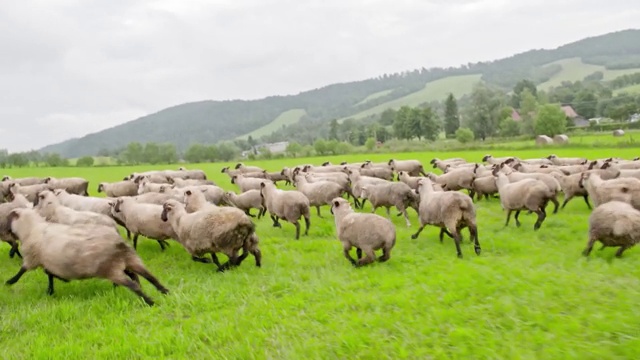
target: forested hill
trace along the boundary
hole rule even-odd
[[[360,118],[383,111],[386,106],[392,107],[402,103],[406,99],[425,102],[443,100],[451,90],[457,97],[467,93],[470,87],[466,82],[481,80],[507,90],[521,79],[529,79],[540,85],[566,70],[576,62],[558,62],[562,60],[577,58],[580,64],[598,65],[605,69],[640,69],[640,30],[626,30],[585,39],[550,50],[532,50],[500,60],[463,65],[458,67],[421,69],[392,74],[385,74],[375,78],[355,82],[336,84],[290,96],[273,96],[258,100],[204,101],[181,104],[99,132],[45,147],[40,152],[55,152],[67,157],[98,154],[102,150],[115,150],[135,141],[142,142],[174,143],[181,150],[193,143],[213,143],[251,134],[256,138],[295,123],[324,123],[336,118],[341,119],[351,117]],[[459,84],[459,90],[451,89],[451,84]]]

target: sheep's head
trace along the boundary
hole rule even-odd
[[[611,163],[610,162],[606,162],[601,166],[601,170],[602,168],[603,170],[611,167]]]
[[[237,175],[233,175],[235,176],[232,176],[231,180],[231,184],[235,184],[236,178],[237,180]]]
[[[554,154],[552,154],[548,156],[547,159],[550,160],[554,158],[556,158],[558,157]]]
[[[339,164],[342,165],[346,165],[349,164],[345,161],[343,161]]]
[[[636,161],[640,160],[640,157],[637,157],[633,158],[633,161]]]
[[[237,170],[238,169],[244,166],[243,165],[242,163],[237,163],[234,168],[235,169]]]
[[[179,166],[178,171],[184,171],[187,169],[184,167],[180,167]]]
[[[8,230],[10,235],[17,239],[18,237],[15,233],[13,229],[15,220],[19,219],[23,210],[23,209],[19,208],[15,208],[17,209],[13,209],[8,215],[7,218],[7,224]]]
[[[433,158],[430,162],[430,164],[435,164],[437,160],[437,158]]]
[[[35,207],[39,205],[40,203],[44,201],[46,197],[46,193],[50,191],[41,191],[37,193],[35,198],[33,202],[33,206]]]
[[[97,192],[100,193],[104,190],[104,183],[101,183],[98,185]]]
[[[388,162],[388,165],[392,165],[394,163],[394,159],[390,159]]]
[[[284,167],[280,173],[280,175],[284,176],[285,174],[286,167],[285,169]]]
[[[322,166],[327,166],[331,165],[331,162],[327,161],[323,163],[322,162]]]
[[[122,198],[118,198],[114,200],[116,201],[114,202],[113,203],[113,212],[118,213],[122,212],[121,211],[121,209],[120,209],[123,202],[123,200]]]
[[[168,216],[171,211],[173,211],[177,203],[177,201],[173,200],[169,200],[163,204],[163,210],[161,214],[161,220],[165,222],[169,221],[168,220]]]
[[[189,189],[184,191],[183,202],[186,203],[190,200],[189,199],[193,194],[193,192]]]
[[[350,204],[346,199],[337,197],[339,198],[334,198],[331,203],[332,203],[330,211],[334,216],[336,211],[347,210],[351,209]]]
[[[228,167],[223,167],[221,171],[221,173],[225,173],[229,171],[229,167],[227,166]]]
[[[490,155],[485,155],[482,159],[483,162],[487,162],[486,161],[493,156]]]
[[[165,178],[168,184],[174,184],[175,182],[174,178],[169,176],[166,176]]]
[[[520,163],[516,163],[513,167],[514,170],[520,170],[522,168],[522,164]],[[539,166],[542,168],[542,166],[546,166],[544,165]]]
[[[45,177],[44,184],[46,184],[50,183],[53,179],[52,177],[51,177],[47,177],[46,179]]]

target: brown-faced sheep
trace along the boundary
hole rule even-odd
[[[331,212],[334,216],[337,236],[343,246],[343,254],[353,266],[362,266],[373,262],[376,258],[375,251],[381,249],[383,253],[378,261],[383,262],[389,260],[391,251],[395,245],[396,239],[396,232],[395,227],[392,222],[377,214],[356,213],[351,207],[348,201],[342,198],[335,198],[332,202]],[[356,247],[357,251],[357,261],[351,257],[350,253],[351,247]],[[362,258],[363,251],[366,256]]]

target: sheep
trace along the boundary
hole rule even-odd
[[[591,214],[589,218],[589,239],[586,247],[582,253],[585,256],[589,256],[595,242],[600,241],[604,247],[620,247],[614,256],[620,258],[625,250],[630,248],[640,242],[640,211],[636,209],[626,202],[615,201],[611,201],[597,207]]]
[[[242,163],[237,163],[234,168],[235,170],[239,170],[242,173],[261,172],[260,173],[264,172],[264,169],[261,168],[256,166],[247,166]]]
[[[9,213],[14,209],[19,208],[28,208],[32,207],[32,203],[27,200],[27,198],[20,194],[16,194],[11,202],[0,204],[0,240],[8,243],[11,247],[9,253],[9,257],[12,258],[16,255],[21,258],[22,256],[18,249],[18,238],[14,236],[9,225],[8,220]]]
[[[63,189],[71,194],[75,194],[80,195],[89,196],[88,189],[88,185],[89,183],[86,179],[77,177],[71,178],[64,178],[58,179],[51,177],[45,178],[45,184],[48,184],[51,188],[56,189]]]
[[[34,203],[34,207],[37,211],[46,221],[70,225],[79,225],[83,224],[90,225],[98,225],[110,227],[117,231],[117,225],[113,218],[103,214],[89,211],[79,211],[62,205],[54,193],[48,190],[46,190],[39,193]]]
[[[324,166],[326,165],[320,166],[307,165],[303,166],[301,171],[303,172],[316,173],[328,173],[341,171],[341,169],[345,167],[341,165],[330,165]],[[365,164],[361,165],[365,167]]]
[[[13,233],[20,239],[22,245],[23,261],[18,273],[6,281],[6,285],[13,285],[28,271],[42,267],[48,277],[47,294],[54,295],[54,278],[67,282],[73,279],[84,279],[96,277],[111,280],[114,284],[126,286],[140,297],[149,305],[154,305],[154,301],[143,292],[140,286],[138,275],[142,276],[155,286],[160,293],[167,294],[168,290],[148,271],[135,251],[126,244],[116,231],[108,227],[81,225],[72,226],[63,224],[48,223],[32,209],[14,209],[9,216],[9,223]]]
[[[46,179],[46,178],[35,177],[17,178],[14,179],[9,176],[5,176],[2,178],[2,182],[11,182],[16,183],[22,186],[27,186],[31,185],[44,184]]]
[[[507,211],[507,215],[505,227],[507,227],[512,213],[515,209],[515,220],[518,227],[521,225],[518,219],[521,210],[527,209],[537,214],[538,218],[534,226],[534,231],[539,229],[546,216],[546,206],[550,199],[555,196],[554,192],[542,181],[534,179],[526,179],[511,183],[506,175],[497,168],[494,171],[502,208]]]
[[[304,176],[307,182],[312,183],[326,181],[331,181],[339,184],[347,195],[347,199],[352,198],[354,199],[354,203],[356,207],[359,207],[360,205],[359,201],[353,193],[350,183],[349,177],[346,173],[340,172],[336,172],[332,173],[305,173]]]
[[[90,211],[103,214],[111,217],[109,198],[86,197],[81,195],[71,194],[62,189],[57,189],[52,191],[59,200],[61,205],[80,211]]]
[[[546,165],[529,165],[522,163],[517,163],[512,166],[513,169],[523,173],[547,173],[560,172],[564,174],[569,174],[564,171],[559,170],[556,166],[550,165],[552,166]]]
[[[482,159],[483,162],[487,162],[490,164],[499,164],[509,160],[513,160],[512,161],[516,159],[515,157],[502,157],[496,158],[489,154],[486,154]]]
[[[191,179],[171,178],[167,178],[167,182],[170,184],[175,185],[175,187],[180,188],[184,188],[189,186],[210,185],[216,185],[213,181],[209,180]]]
[[[309,205],[316,207],[318,217],[322,218],[320,210],[320,206],[325,205],[331,205],[332,199],[342,196],[345,192],[343,186],[331,181],[322,181],[310,183],[306,180],[306,176],[298,175],[294,176],[294,184],[298,191],[299,191],[307,197],[309,201]]]
[[[288,177],[282,172],[267,172],[265,169],[264,174],[265,178],[277,184],[278,181],[285,181],[285,185],[289,185],[290,181]]]
[[[217,267],[218,272],[240,265],[246,254],[238,256],[238,251],[242,249],[252,252],[256,260],[256,266],[261,266],[261,254],[257,246],[257,237],[253,236],[255,232],[255,225],[241,210],[227,207],[217,207],[189,213],[185,210],[185,205],[175,200],[169,200],[163,206],[161,217],[162,221],[169,222],[177,235],[177,239],[192,256],[192,258],[200,258],[207,253],[211,254],[212,261]],[[221,265],[217,257],[216,252],[222,252],[229,258],[228,262]],[[255,243],[250,246],[250,241]],[[189,190],[185,192],[194,193]]]
[[[163,184],[167,184],[167,175],[161,172],[150,172],[152,173],[139,174],[133,173],[135,174],[130,175],[130,179],[134,181],[134,183],[139,184],[143,181],[150,183]]]
[[[461,169],[457,169],[441,175],[437,175],[433,173],[429,173],[426,175],[431,181],[436,183],[442,186],[446,190],[456,191],[458,190],[465,189],[469,190],[469,194],[472,198],[475,194],[475,193],[471,186],[471,182],[475,176],[474,169],[470,168],[465,168]]]
[[[231,182],[239,187],[241,193],[245,192],[252,189],[259,190],[261,189],[261,183],[266,182],[272,182],[268,180],[264,179],[256,178],[248,178],[242,175],[234,175]]]
[[[412,190],[407,184],[400,182],[390,182],[386,184],[374,184],[366,185],[362,187],[363,194],[370,202],[372,206],[372,213],[375,213],[376,209],[382,206],[386,208],[387,215],[390,219],[390,207],[395,206],[400,213],[404,216],[407,227],[411,226],[406,208],[413,207],[418,211],[417,200]]]
[[[585,158],[561,158],[554,154],[552,154],[547,157],[554,165],[560,166],[563,165],[582,165],[587,163],[589,161]]]
[[[179,167],[177,174],[175,171],[170,173],[174,179],[179,178],[183,179],[200,180],[207,180],[207,178],[206,174],[203,170],[197,169],[193,169],[189,170],[183,167]]]
[[[460,245],[462,241],[461,230],[468,226],[471,239],[474,243],[474,250],[477,256],[481,254],[481,247],[478,238],[475,209],[471,197],[462,193],[454,191],[446,192],[434,190],[432,182],[429,178],[420,179],[418,193],[420,198],[419,215],[421,225],[417,232],[411,236],[416,240],[426,225],[434,225],[440,227],[440,241],[443,242],[443,233],[454,238],[458,259],[463,257]]]
[[[430,164],[432,164],[434,169],[439,168],[443,172],[446,165],[462,164],[467,162],[465,159],[461,158],[451,158],[442,160],[437,158],[433,158],[430,162]]]
[[[133,196],[137,195],[139,187],[132,181],[126,180],[117,182],[111,183],[104,182],[100,183],[97,189],[98,193],[104,192],[107,197]]]
[[[410,176],[407,172],[403,171],[399,171],[397,176],[397,180],[406,184],[412,189],[417,189],[418,187],[418,181],[423,177],[414,177]]]
[[[263,206],[265,206],[273,222],[273,227],[282,227],[278,220],[281,219],[290,222],[296,227],[296,234],[295,239],[298,240],[300,236],[300,226],[299,221],[300,217],[304,217],[305,221],[305,236],[308,235],[310,224],[310,203],[308,198],[302,193],[296,190],[288,191],[277,189],[273,183],[269,181],[263,181],[261,184],[261,196],[263,200]]]
[[[404,171],[408,173],[412,176],[416,176],[420,175],[427,176],[422,165],[419,160],[400,160],[390,159],[387,164],[387,165],[391,167],[397,171]]]
[[[161,221],[160,216],[163,209],[161,205],[137,202],[135,198],[125,197],[117,199],[111,203],[111,212],[115,218],[117,218],[123,222],[125,228],[133,234],[133,248],[137,250],[138,236],[142,235],[146,237],[157,241],[162,251],[169,246],[167,239],[176,239],[176,235],[171,226],[165,222]]]
[[[224,192],[224,201],[229,204],[244,211],[248,216],[256,217],[249,212],[253,208],[258,209],[258,213],[257,218],[260,219],[266,212],[266,210],[262,203],[262,198],[259,190],[250,190],[239,195],[233,192]]]
[[[552,174],[558,181],[561,185],[562,191],[564,194],[564,200],[561,206],[562,209],[564,209],[568,202],[574,197],[578,196],[582,196],[589,209],[591,210],[591,206],[588,197],[588,193],[585,188],[581,185],[580,181],[583,175],[580,173],[568,175],[561,174],[556,172]]]
[[[224,189],[214,185],[202,185],[194,187],[190,187],[188,188],[198,189],[204,194],[206,201],[207,201],[216,205],[221,205],[224,201]]]
[[[554,196],[548,199],[554,204],[554,209],[553,214],[557,213],[559,208],[559,203],[557,200],[557,195],[562,189],[559,182],[556,178],[549,174],[533,173],[520,173],[515,171],[504,163],[502,163],[495,169],[504,173],[508,178],[509,182],[517,182],[526,179],[534,179],[538,180],[542,182],[550,189]]]
[[[35,201],[36,197],[38,193],[44,190],[50,190],[53,188],[48,184],[40,184],[34,185],[22,186],[16,183],[11,183],[9,186],[9,193],[8,198],[10,199],[16,194],[22,194],[31,202]]]
[[[146,180],[143,180],[139,182],[137,192],[138,195],[141,195],[145,193],[154,192],[160,192],[160,191],[166,184],[153,183]]]
[[[640,210],[640,180],[633,178],[617,178],[609,180],[602,180],[599,174],[586,172],[582,174],[581,184],[586,188],[590,198],[593,199],[594,207],[598,207],[602,204],[612,201],[622,201],[630,204],[635,208]]]
[[[361,175],[366,176],[374,177],[390,181],[392,181],[394,176],[394,167],[371,167],[371,164],[363,164],[359,171],[360,171]]]
[[[471,184],[471,188],[476,195],[478,200],[482,199],[483,195],[487,201],[490,195],[494,195],[498,193],[498,190],[494,176],[484,176],[482,177],[473,177]]]
[[[343,254],[352,265],[357,267],[369,264],[376,260],[375,251],[381,249],[383,253],[378,259],[381,263],[390,259],[391,251],[395,245],[396,239],[396,231],[395,227],[391,221],[383,217],[376,214],[356,213],[351,207],[348,201],[338,197],[332,200],[331,212],[334,216],[337,236],[343,247]],[[350,251],[352,247],[356,247],[357,251],[357,261],[352,258]],[[366,256],[362,258],[363,251]]]
[[[352,192],[354,196],[355,202],[355,206],[358,206],[357,202],[357,198],[362,198],[359,208],[363,208],[367,198],[363,196],[362,191],[362,187],[368,184],[385,184],[389,182],[389,181],[377,178],[362,176],[358,170],[348,170],[347,169],[352,188]]]
[[[171,191],[171,193],[160,192],[158,193],[152,192],[146,193],[133,197],[137,202],[142,203],[161,205],[165,202],[170,199],[179,199],[179,192],[175,192]],[[161,190],[162,191],[168,191],[166,190]]]

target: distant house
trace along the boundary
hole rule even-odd
[[[282,141],[284,142],[271,143],[260,146],[260,148],[264,148],[268,149],[271,153],[281,153],[285,152],[287,147],[289,143],[288,141]]]
[[[582,116],[579,115],[570,104],[563,104],[561,107],[567,118],[571,119],[574,124],[574,126],[579,127],[588,127],[590,124],[590,122]]]
[[[522,119],[519,113],[516,109],[512,108],[512,112],[511,116],[513,120],[517,122],[522,121]]]

